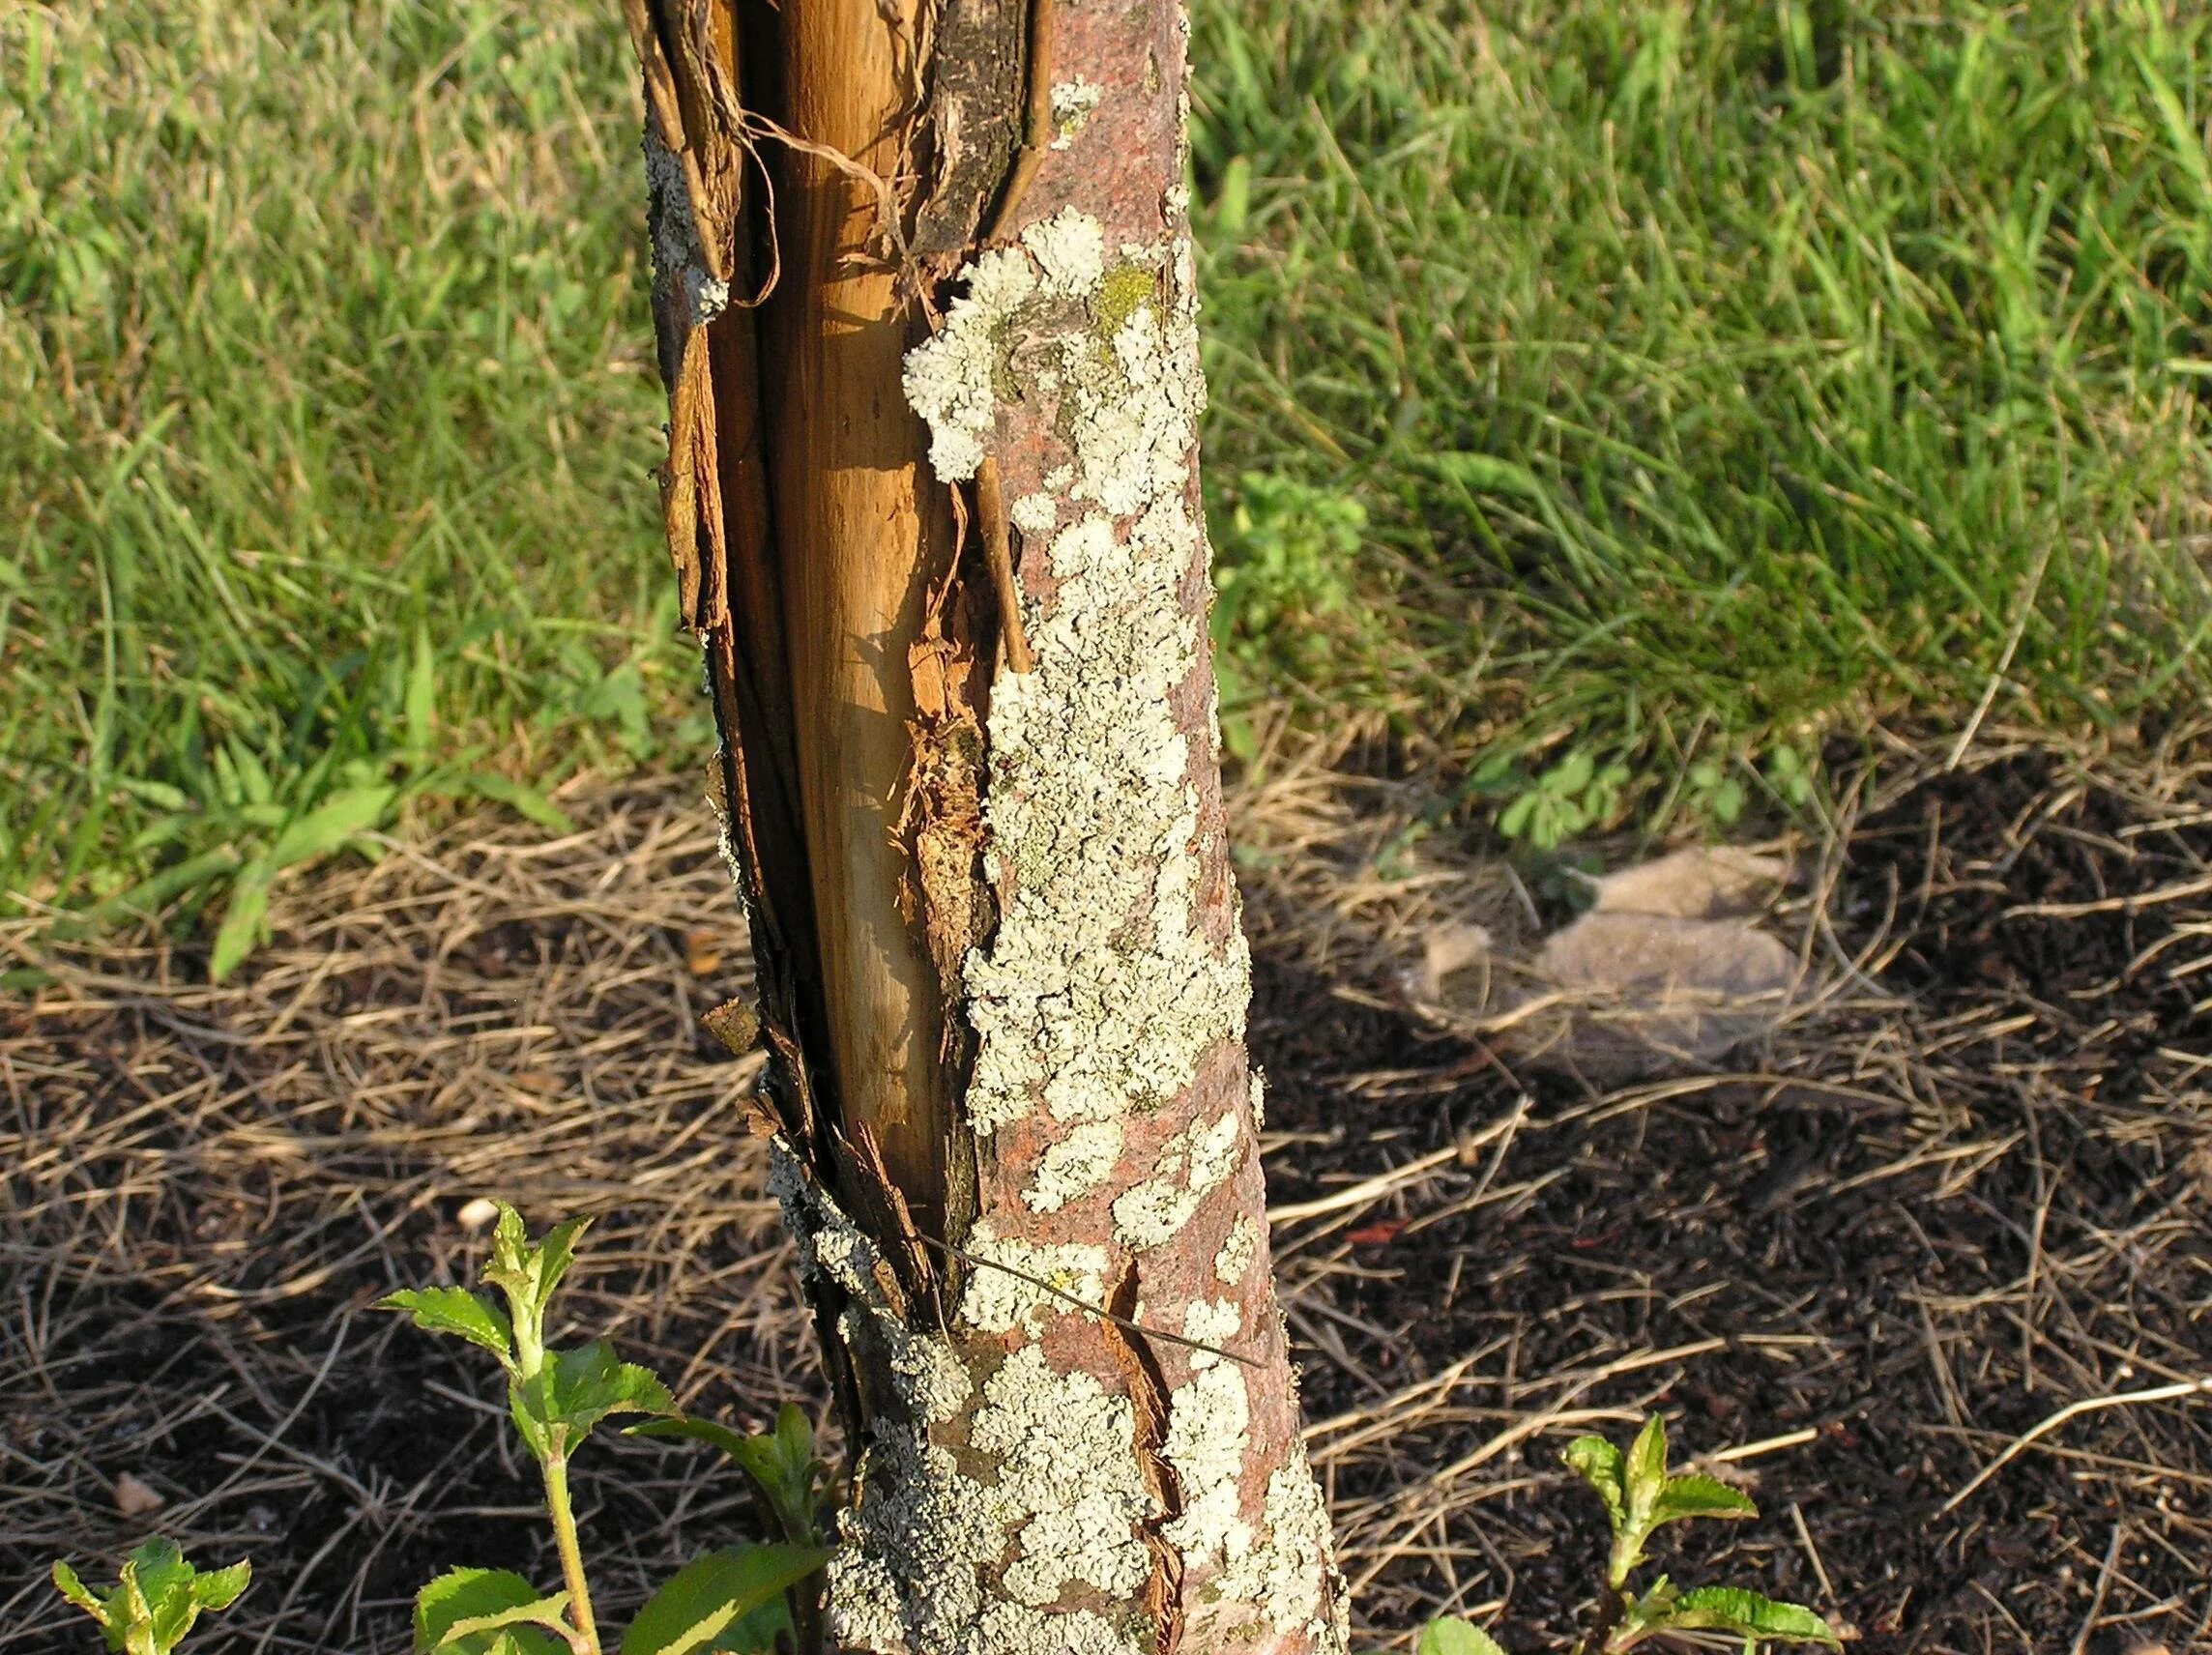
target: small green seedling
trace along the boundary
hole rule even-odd
[[[1585,832],[1605,828],[1620,814],[1633,777],[1626,765],[1615,760],[1600,765],[1592,749],[1578,744],[1557,762],[1531,777],[1511,755],[1497,754],[1476,769],[1466,787],[1471,796],[1502,800],[1496,827],[1500,837],[1545,853]]]
[[[103,1598],[95,1595],[66,1563],[55,1561],[51,1573],[54,1585],[68,1602],[86,1612],[102,1628],[106,1649],[129,1655],[169,1655],[205,1611],[223,1611],[236,1601],[248,1584],[251,1570],[246,1561],[204,1574],[185,1558],[175,1542],[155,1537],[133,1550],[121,1566],[117,1585]]]
[[[1578,1644],[1578,1655],[1619,1655],[1653,1638],[1708,1632],[1741,1639],[1744,1655],[1754,1655],[1761,1644],[1839,1643],[1829,1624],[1811,1609],[1736,1587],[1675,1588],[1664,1575],[1640,1593],[1629,1583],[1652,1535],[1667,1524],[1701,1517],[1739,1520],[1757,1517],[1757,1507],[1744,1494],[1707,1475],[1668,1473],[1665,1423],[1653,1414],[1625,1453],[1602,1437],[1586,1436],[1568,1443],[1561,1458],[1595,1492],[1607,1512],[1612,1538],[1596,1622]],[[1434,1622],[1422,1633],[1416,1655],[1505,1655],[1491,1637],[1464,1620],[1448,1618]]]
[[[765,1528],[784,1541],[784,1550],[824,1559],[822,1512],[827,1491],[827,1466],[814,1453],[812,1429],[800,1408],[787,1402],[779,1410],[772,1432],[747,1437],[718,1423],[681,1415],[652,1419],[626,1428],[626,1435],[692,1439],[719,1448],[747,1479]],[[788,1624],[796,1649],[809,1654],[828,1648],[822,1613],[826,1581],[817,1569],[784,1591],[781,1598],[768,1606],[779,1624]],[[638,1655],[626,1637],[623,1655]],[[775,1548],[750,1548],[754,1553]]]
[[[804,1417],[788,1407],[771,1435],[751,1438],[680,1414],[665,1385],[646,1368],[622,1361],[604,1339],[563,1350],[547,1347],[546,1307],[569,1268],[588,1220],[569,1220],[531,1243],[518,1212],[502,1204],[482,1282],[506,1302],[457,1287],[407,1290],[389,1295],[379,1307],[403,1312],[423,1328],[459,1337],[492,1353],[507,1376],[510,1419],[539,1466],[565,1586],[550,1594],[510,1571],[464,1568],[443,1574],[417,1596],[414,1649],[429,1655],[603,1655],[569,1492],[568,1460],[598,1424],[619,1413],[650,1416],[642,1434],[688,1437],[720,1445],[748,1476],[780,1542],[710,1552],[678,1571],[645,1603],[619,1642],[620,1655],[764,1655],[784,1643],[809,1655],[820,1648],[820,1576],[830,1554],[816,1543],[819,1466]]]

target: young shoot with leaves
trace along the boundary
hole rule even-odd
[[[1678,1590],[1664,1574],[1639,1593],[1629,1583],[1654,1532],[1668,1524],[1700,1517],[1738,1520],[1757,1517],[1757,1506],[1741,1492],[1706,1474],[1669,1474],[1665,1420],[1656,1414],[1649,1417],[1626,1453],[1603,1437],[1588,1435],[1571,1441],[1560,1457],[1596,1493],[1608,1515],[1612,1538],[1596,1619],[1577,1646],[1577,1655],[1622,1655],[1653,1638],[1714,1632],[1742,1639],[1745,1655],[1754,1655],[1761,1644],[1839,1643],[1825,1619],[1805,1606],[1773,1600],[1744,1588],[1720,1585]],[[1501,1646],[1484,1631],[1462,1619],[1446,1616],[1428,1625],[1416,1645],[1416,1655],[1506,1655]]]

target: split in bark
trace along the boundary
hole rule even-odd
[[[758,956],[777,1191],[795,1230],[857,1459],[830,1610],[851,1649],[1015,1655],[1341,1650],[1343,1614],[1323,1505],[1303,1459],[1284,1332],[1269,1279],[1256,1130],[1261,1097],[1242,1044],[1249,973],[1227,856],[1206,638],[1207,555],[1195,476],[1200,373],[1181,151],[1184,20],[1173,0],[626,0],[645,76],[660,360],[672,405],[663,503],[687,622],[700,636],[722,741],[716,788]]]

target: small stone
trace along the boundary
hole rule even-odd
[[[126,1518],[135,1518],[160,1509],[167,1503],[165,1497],[134,1473],[125,1472],[116,1479],[112,1495],[119,1513]]]

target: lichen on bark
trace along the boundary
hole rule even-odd
[[[987,454],[1029,432],[1028,480],[1009,512],[1023,537],[1022,622],[1035,667],[996,676],[989,706],[984,864],[1000,921],[962,973],[976,1052],[964,1107],[1000,1184],[1021,1192],[1012,1231],[974,1239],[963,1322],[1018,1340],[1002,1375],[1071,1349],[1081,1304],[1100,1302],[1113,1258],[1138,1262],[1202,1231],[1209,1203],[1251,1204],[1258,1083],[1241,1065],[1250,965],[1222,873],[1211,688],[1203,645],[1205,542],[1191,480],[1203,393],[1187,233],[1172,210],[1165,235],[1112,247],[1099,220],[1069,206],[972,262],[938,332],[907,357],[905,390],[930,429],[932,466],[946,484],[964,482]],[[1157,1468],[1138,1497],[1032,1518],[998,1579],[1001,1593],[1044,1611],[1067,1585],[1104,1586],[1103,1557],[1171,1556],[1164,1616],[1139,1647],[1177,1635],[1185,1648],[1342,1649],[1342,1610],[1324,1507],[1296,1442],[1279,1322],[1250,1211],[1215,1220],[1194,1268],[1171,1264],[1134,1308],[1136,1323],[1179,1330],[1184,1343],[1127,1383],[1159,1396],[1149,1453]],[[1039,1431],[1093,1430],[1079,1406],[1038,1417]],[[1070,1547],[1091,1561],[1069,1572],[1053,1561]],[[1253,1373],[1267,1386],[1263,1418],[1256,1412]],[[991,1283],[994,1263],[1022,1275]]]
[[[1034,176],[993,199],[985,246],[969,231],[1007,133],[973,124],[1004,102],[1009,9],[999,0],[955,0],[938,48],[970,25],[995,55],[973,75],[925,73],[917,128],[916,236],[843,247],[840,280],[892,249],[870,339],[911,345],[896,375],[917,421],[877,431],[930,532],[918,536],[934,630],[883,656],[916,707],[912,761],[874,791],[909,898],[851,937],[927,942],[935,990],[910,1023],[874,1015],[827,965],[805,988],[854,1028],[835,1059],[810,1025],[777,1023],[778,1063],[827,1083],[772,1163],[852,1435],[852,1500],[841,1516],[830,1608],[839,1647],[887,1655],[1340,1655],[1344,1627],[1324,1512],[1301,1452],[1286,1335],[1269,1276],[1255,1133],[1261,1098],[1243,1046],[1250,969],[1230,877],[1205,627],[1208,568],[1195,461],[1204,391],[1178,130],[1184,25],[1173,0],[1058,5],[1059,48],[1027,57],[1033,112],[1021,137]],[[789,616],[822,621],[831,566],[880,581],[889,558],[867,534],[793,538],[856,467],[795,463],[797,438],[771,464]],[[855,1055],[939,1042],[946,1111],[919,1133],[958,1168],[962,1198],[908,1200],[920,1159],[886,1155],[888,1120]],[[672,214],[684,165],[650,147],[663,322],[686,329],[726,304]],[[862,385],[816,372],[817,408],[881,415],[893,359],[871,345]],[[842,622],[791,631],[791,673],[877,639]],[[814,337],[774,336],[809,307],[779,301],[761,312],[771,364],[821,365]],[[824,2],[854,41],[914,8]],[[818,882],[791,912],[821,926],[838,884]],[[728,843],[745,857],[750,813],[739,798]],[[827,270],[793,234],[787,272]],[[977,549],[1006,580],[976,580]],[[985,496],[1005,508],[974,534]],[[991,672],[995,615],[1006,659]]]

